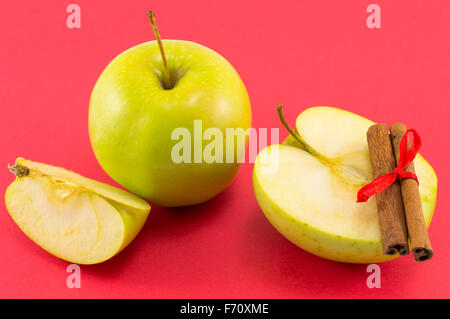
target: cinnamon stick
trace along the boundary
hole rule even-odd
[[[415,180],[409,178],[400,180],[402,197],[410,243],[413,254],[416,261],[425,261],[432,258],[433,252],[426,228],[422,207],[418,185]],[[395,123],[390,128],[391,137],[393,148],[397,163],[399,162],[400,146],[400,142],[407,129],[403,123]],[[415,174],[414,161],[405,168],[404,172],[411,172]]]
[[[405,255],[409,253],[408,237],[400,185],[396,180],[392,185],[376,195],[376,201],[378,212],[381,235],[383,247],[383,253],[389,255],[394,255],[398,253],[401,255]],[[396,168],[396,160],[394,155],[391,141],[388,130],[384,124],[374,124],[368,130],[367,135],[367,139],[372,167],[373,177],[376,178],[391,172]]]

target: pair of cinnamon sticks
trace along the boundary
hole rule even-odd
[[[429,239],[426,228],[419,191],[418,184],[414,179],[407,178],[396,181],[386,189],[376,195],[376,200],[384,254],[390,255],[394,255],[398,253],[401,255],[407,255],[411,249],[416,261],[425,261],[431,259],[433,255],[433,251]],[[390,173],[395,169],[398,163],[400,154],[400,142],[408,128],[402,123],[396,123],[391,126],[389,132],[384,124],[376,124],[370,127],[367,133],[367,139],[374,178]],[[405,172],[410,172],[415,173],[414,163],[412,162],[406,167]]]

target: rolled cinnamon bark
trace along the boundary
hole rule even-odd
[[[394,255],[398,253],[401,255],[405,255],[409,253],[408,236],[399,181],[395,181],[391,186],[376,195],[376,200],[383,247],[383,253],[389,255]],[[372,167],[373,177],[376,178],[391,172],[396,168],[396,162],[391,141],[388,130],[384,124],[375,124],[368,129],[367,136],[369,151]]]
[[[411,249],[416,261],[425,261],[432,258],[433,252],[426,228],[422,207],[418,185],[416,181],[409,178],[401,179],[400,182],[407,227]],[[397,163],[399,162],[400,146],[400,142],[402,138],[407,130],[406,126],[402,123],[395,123],[390,128],[391,137],[393,148]],[[407,166],[404,172],[411,172],[415,174],[414,162],[413,162]]]

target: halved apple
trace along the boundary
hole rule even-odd
[[[388,256],[383,254],[375,197],[364,203],[356,203],[358,190],[373,179],[365,132],[374,122],[357,115],[340,109],[328,107],[314,107],[306,110],[299,115],[296,121],[296,139],[291,134],[282,145],[272,145],[259,152],[254,166],[253,181],[255,195],[262,210],[268,219],[277,230],[296,245],[313,254],[331,260],[354,263],[376,263],[393,259],[398,256]],[[437,178],[432,167],[418,154],[414,162],[418,179],[425,221],[428,227],[431,220],[436,202]],[[268,165],[277,169],[267,169]]]
[[[50,253],[62,259],[79,264],[94,264],[107,260],[119,252],[131,242],[141,229],[146,220],[150,210],[150,205],[143,200],[123,190],[82,176],[62,168],[18,158],[15,165],[9,169],[17,175],[16,180],[7,188],[5,196],[6,206],[12,218],[25,234],[37,244]]]

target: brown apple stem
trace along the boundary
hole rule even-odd
[[[155,13],[152,11],[148,11],[146,14],[148,17],[152,26],[161,54],[164,68],[164,79],[165,89],[170,89],[172,88],[169,70],[168,69],[166,57],[162,41],[155,21]]]
[[[27,167],[17,164],[16,164],[12,166],[10,165],[8,165],[8,169],[14,174],[18,177],[21,177],[26,176],[29,174],[29,170]]]

